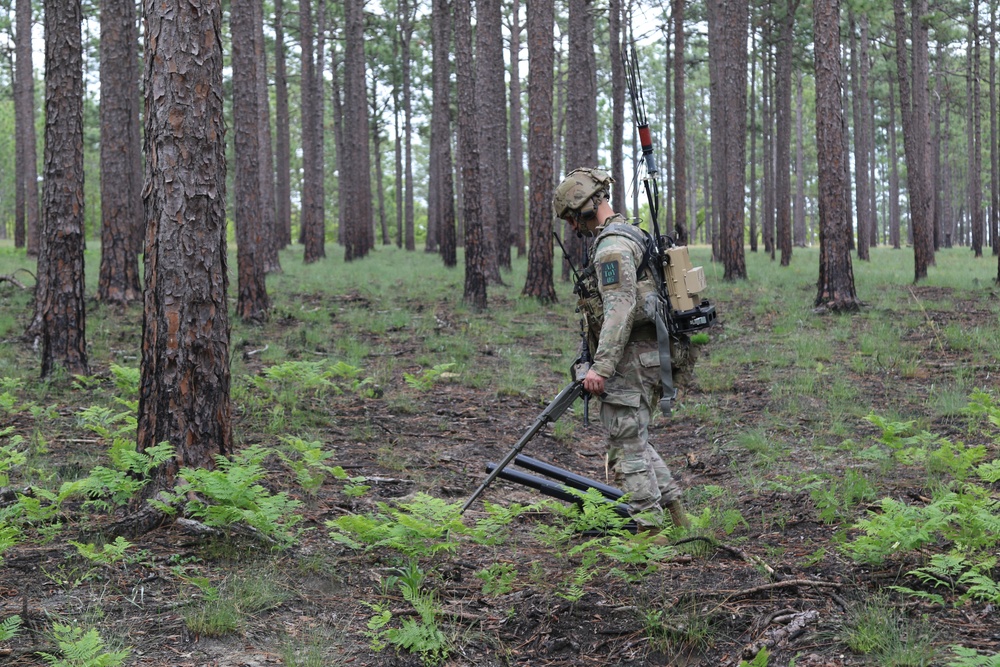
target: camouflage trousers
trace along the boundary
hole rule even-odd
[[[664,461],[649,443],[648,429],[654,408],[658,403],[661,393],[657,341],[628,342],[612,377],[606,380],[605,396],[601,398],[600,419],[607,432],[608,465],[622,478],[622,490],[629,494],[634,514],[645,513],[655,523],[659,523],[663,508],[667,503],[680,498],[681,492]]]

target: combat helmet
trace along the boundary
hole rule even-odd
[[[610,185],[615,181],[606,171],[596,168],[578,168],[569,173],[555,189],[553,197],[553,209],[557,218],[564,218],[572,212],[580,211],[597,193],[602,193],[606,199],[610,196]]]

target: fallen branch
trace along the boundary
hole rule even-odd
[[[838,588],[842,587],[842,583],[821,581],[806,579],[794,579],[760,585],[731,594],[725,599],[731,600],[754,595],[758,593],[776,589],[802,586],[819,587],[827,587]]]
[[[9,282],[24,291],[30,288],[14,277],[17,272],[23,271],[35,278],[35,276],[28,269],[20,268],[11,274],[5,275],[0,275],[0,283],[5,282]]]

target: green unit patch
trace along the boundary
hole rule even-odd
[[[600,263],[601,278],[602,286],[608,286],[618,284],[620,279],[619,262],[618,260],[613,260],[611,261]]]

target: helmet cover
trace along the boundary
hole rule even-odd
[[[555,189],[553,197],[553,209],[557,218],[564,218],[571,212],[579,212],[597,193],[603,193],[606,198],[610,196],[610,185],[615,181],[606,171],[596,168],[578,168],[569,173]]]

